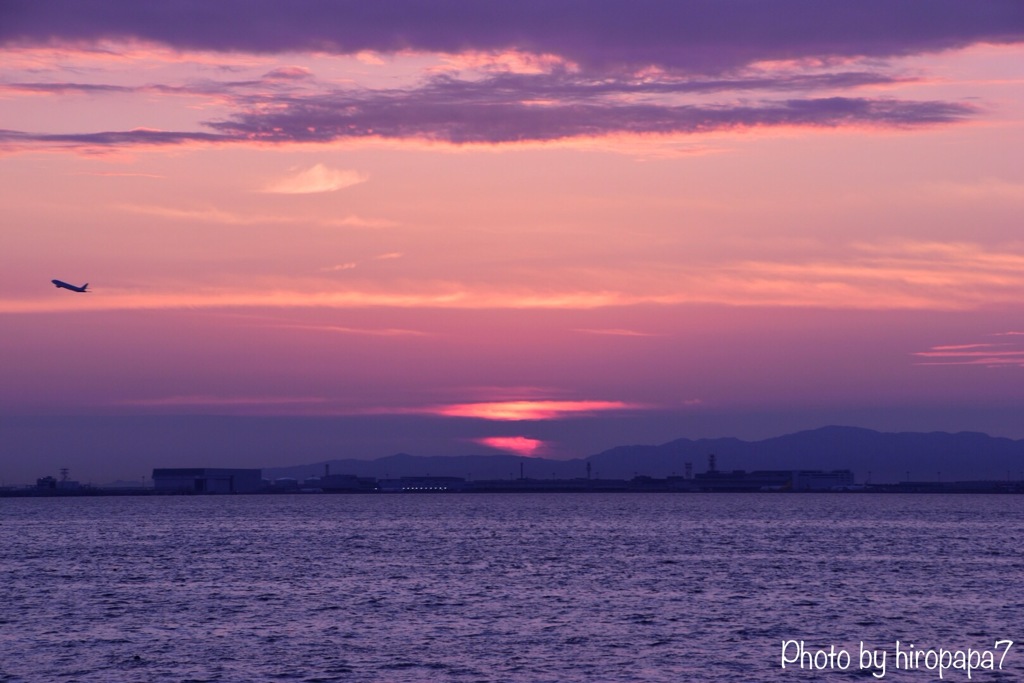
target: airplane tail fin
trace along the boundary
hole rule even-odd
[[[90,283],[86,283],[82,286],[82,290],[83,292],[87,291],[88,285]]]

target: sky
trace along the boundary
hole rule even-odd
[[[152,2],[106,0],[0,0],[0,480],[23,483],[70,465],[81,480],[135,479],[153,466],[286,466],[332,457],[505,453],[554,458],[583,457],[612,446],[705,437],[763,438],[835,423],[891,431],[973,431],[1024,439],[1024,5],[1017,0],[860,0],[854,3],[765,0],[290,1]],[[84,295],[51,286],[53,278],[89,287]]]

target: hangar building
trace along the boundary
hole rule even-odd
[[[192,468],[159,468],[153,470],[154,489],[159,492],[200,493],[254,493],[262,488],[262,471],[258,469]]]

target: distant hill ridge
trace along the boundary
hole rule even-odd
[[[659,445],[623,445],[583,458],[564,460],[522,457],[508,454],[422,457],[402,453],[373,460],[340,459],[290,467],[264,468],[265,478],[293,477],[300,479],[323,474],[328,467],[331,473],[390,478],[405,476],[455,476],[476,479],[505,479],[523,476],[537,479],[586,477],[588,462],[594,478],[631,478],[637,475],[660,477],[683,474],[687,463],[692,463],[694,473],[707,471],[709,454],[715,454],[718,470],[853,469],[859,482],[931,481],[1024,479],[1024,442],[975,432],[886,433],[857,427],[831,426],[755,441],[744,441],[736,438],[692,439],[681,438]]]

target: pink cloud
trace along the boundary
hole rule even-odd
[[[1024,367],[1024,350],[1017,342],[1001,342],[997,343],[982,342],[976,343],[936,345],[925,351],[916,352],[911,354],[921,360],[915,361],[915,365],[932,366],[969,366],[1000,367]],[[990,336],[1005,337],[1008,333],[997,333]]]
[[[308,169],[294,172],[288,176],[268,185],[263,191],[270,193],[283,194],[309,194],[331,192],[365,182],[367,179],[366,175],[353,170],[330,168],[319,162]]]
[[[640,406],[618,401],[595,401],[519,400],[511,401],[453,404],[434,408],[427,411],[440,415],[452,417],[467,417],[500,421],[541,420],[561,419],[565,417],[591,415],[599,412],[634,409]]]
[[[576,329],[575,331],[581,333],[597,335],[633,337],[645,337],[660,336],[658,334],[635,330],[618,328],[602,328],[600,329]]]
[[[524,457],[539,457],[545,445],[543,441],[520,436],[498,436],[477,439],[473,440],[477,443],[497,450],[511,452]]]
[[[428,333],[416,330],[397,328],[361,328],[333,325],[305,325],[280,323],[282,324],[269,324],[264,326],[282,329],[293,329],[345,334],[392,337],[415,336],[429,336]]]

